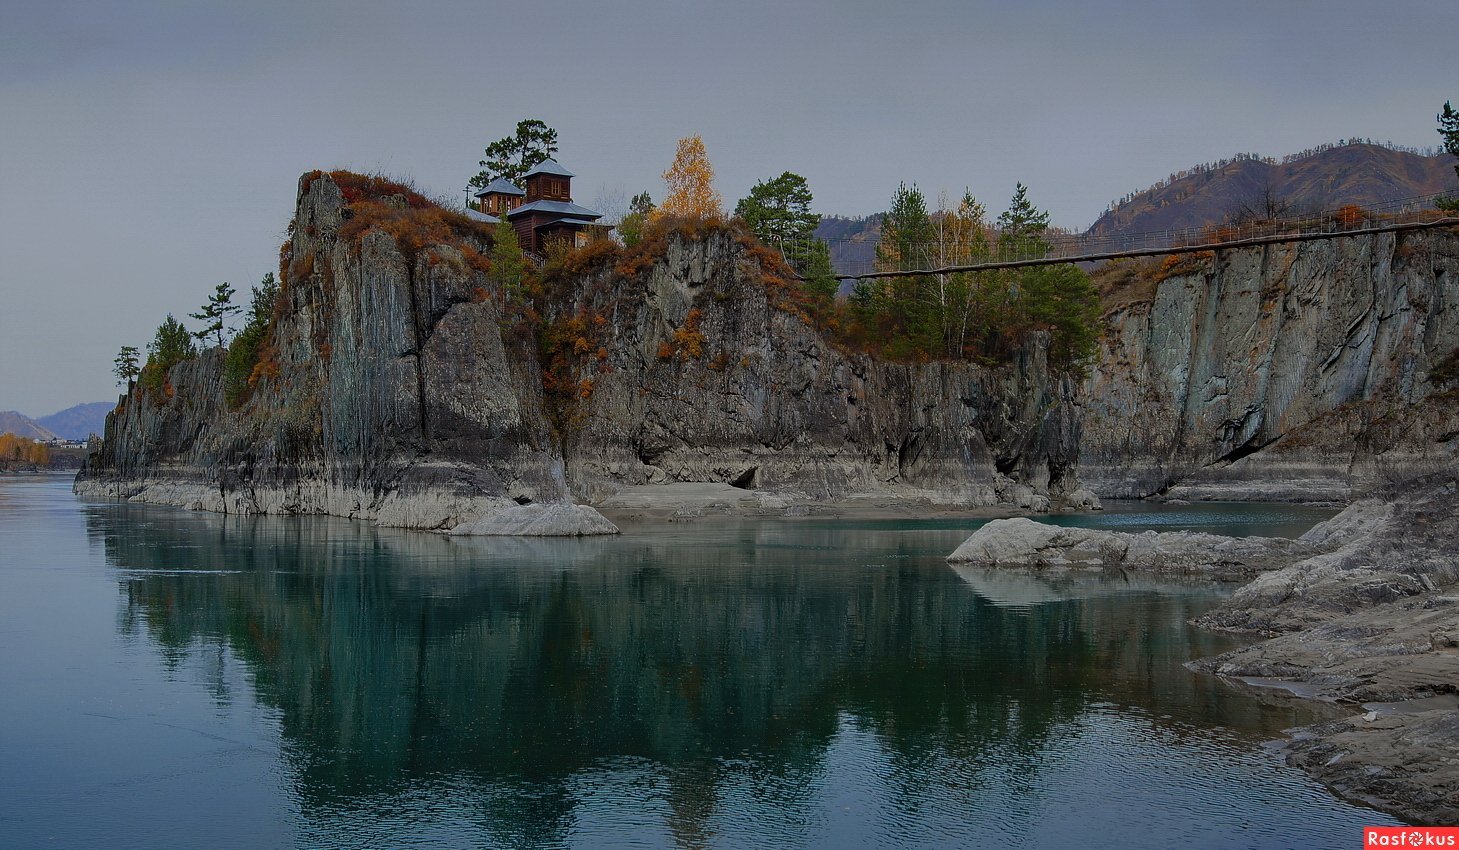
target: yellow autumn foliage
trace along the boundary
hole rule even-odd
[[[655,216],[670,216],[690,218],[716,218],[722,215],[722,198],[713,188],[713,169],[708,159],[702,139],[698,134],[679,140],[676,156],[672,165],[663,175],[667,185],[664,201],[654,212]]]
[[[31,439],[8,432],[0,435],[0,462],[9,462],[24,463],[42,467],[47,466],[50,460],[49,449],[45,444]]]

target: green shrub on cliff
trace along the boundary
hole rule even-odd
[[[645,227],[656,208],[648,192],[644,191],[631,198],[629,211],[622,219],[616,229],[625,246],[631,248],[637,246],[642,239]]]
[[[528,263],[519,243],[515,229],[504,215],[495,227],[490,256],[490,276],[507,297],[510,303],[520,303],[524,297],[525,286],[529,273]]]
[[[167,374],[172,367],[185,360],[196,356],[193,338],[184,325],[168,314],[155,333],[153,341],[148,345],[148,360],[141,373],[140,383],[148,392],[161,396],[170,397],[170,388],[167,384]]]
[[[268,334],[279,289],[275,275],[271,272],[264,276],[259,286],[252,288],[252,299],[246,323],[230,344],[225,358],[224,375],[224,387],[225,399],[230,407],[237,407],[246,399],[251,388],[250,378],[259,359]]]

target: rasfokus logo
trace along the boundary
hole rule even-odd
[[[1363,848],[1459,848],[1459,827],[1364,827]]]

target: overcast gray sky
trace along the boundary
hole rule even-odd
[[[300,172],[341,167],[407,176],[431,193],[459,195],[486,143],[510,132],[520,118],[538,117],[560,130],[560,161],[579,174],[574,196],[589,204],[605,190],[660,192],[679,136],[701,133],[730,204],[758,180],[790,169],[808,177],[820,212],[858,215],[881,211],[899,181],[917,182],[931,197],[969,187],[996,214],[1020,179],[1058,225],[1085,228],[1110,200],[1195,163],[1247,151],[1277,156],[1356,134],[1422,147],[1437,144],[1434,116],[1445,99],[1459,99],[1459,2],[891,2],[656,2],[282,2],[92,2],[4,0],[0,43],[0,407],[40,416],[75,403],[115,398],[110,361],[122,344],[145,345],[163,314],[194,311],[214,284],[227,279],[242,293],[275,265]]]

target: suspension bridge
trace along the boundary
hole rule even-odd
[[[1092,263],[1118,259],[1210,252],[1247,247],[1459,226],[1459,215],[1434,207],[1445,194],[1434,194],[1357,207],[1345,206],[1293,218],[1249,221],[1226,225],[1109,235],[1046,232],[1038,240],[1047,248],[1033,257],[1025,247],[1000,244],[996,238],[989,238],[975,251],[965,234],[910,246],[914,268],[876,269],[874,238],[835,238],[824,240],[836,260],[834,274],[841,281],[950,274],[1071,263]],[[777,244],[782,253],[805,255],[791,243]]]

